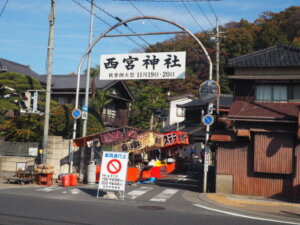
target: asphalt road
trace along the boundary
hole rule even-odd
[[[74,224],[89,225],[93,224],[114,225],[151,225],[155,224],[174,225],[236,225],[240,224],[247,225],[261,225],[280,224],[278,223],[270,222],[238,217],[208,210],[203,208],[195,207],[195,203],[199,204],[198,192],[187,189],[194,188],[191,183],[187,186],[179,185],[171,187],[162,184],[158,185],[145,184],[141,185],[127,187],[125,200],[110,200],[96,197],[97,190],[96,186],[68,187],[69,188],[55,187],[34,187],[14,189],[0,189],[0,225],[10,225],[14,224],[27,225],[67,225]]]

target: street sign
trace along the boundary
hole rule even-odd
[[[99,182],[97,197],[99,193],[99,189],[105,190],[118,191],[125,191],[125,186],[127,175],[128,157],[128,153],[122,152],[116,152],[104,151],[103,154],[102,158],[101,171]]]
[[[207,145],[205,148],[204,164],[204,172],[208,172],[209,157],[209,148]]]
[[[209,114],[213,114],[213,103],[211,102],[209,102],[208,107],[207,113]]]
[[[208,161],[205,161],[204,164],[204,172],[208,172]]]
[[[88,112],[86,111],[82,111],[82,115],[81,118],[85,120],[86,120],[88,116]]]
[[[34,92],[33,99],[33,106],[32,110],[33,112],[37,112],[38,100],[38,92],[36,92],[38,91]]]
[[[122,168],[121,162],[119,160],[115,159],[111,160],[110,160],[107,165],[107,169],[109,173],[114,174],[116,174],[120,172]]]
[[[206,115],[202,118],[202,120],[203,124],[207,126],[208,126],[212,125],[214,121],[214,117],[212,115],[208,114]]]
[[[79,109],[73,109],[72,113],[72,117],[75,119],[79,119],[81,116],[81,110]]]
[[[219,97],[220,93],[220,87],[218,83],[216,81],[212,80],[207,80],[201,84],[199,90],[199,94],[201,99],[206,102],[212,102],[216,100]]]
[[[82,106],[82,112],[88,112],[88,106]]]
[[[100,62],[100,80],[133,80],[166,79],[185,79],[186,52],[153,52],[151,53],[141,53],[121,54],[105,55],[101,55]]]

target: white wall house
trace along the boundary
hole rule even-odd
[[[184,108],[177,107],[179,106],[177,105],[185,104],[192,101],[195,96],[194,95],[194,94],[189,93],[181,95],[175,96],[173,96],[168,98],[169,102],[169,108],[168,117],[165,126],[171,125],[184,121],[185,117],[185,113]]]

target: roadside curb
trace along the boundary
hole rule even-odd
[[[300,224],[300,204],[292,203],[286,203],[278,201],[267,201],[251,199],[247,199],[238,197],[229,197],[224,194],[211,194],[201,193],[198,195],[199,199],[205,204],[202,206],[208,206],[217,210],[223,210],[229,213],[240,213],[246,215],[268,219],[275,220],[279,220],[289,222],[295,224]],[[280,214],[276,211],[270,212],[266,212],[262,211],[258,212],[250,209],[247,205],[250,201],[252,205],[260,204],[262,201],[265,203],[264,207],[268,207],[268,203],[273,206],[275,204],[278,206],[290,204],[292,208],[294,206],[298,210],[299,208],[298,214],[291,217],[291,214],[286,215]],[[212,195],[223,196],[223,202],[218,201],[213,198],[209,198],[208,195]],[[240,204],[236,204],[237,201]],[[246,204],[243,207],[242,204]]]

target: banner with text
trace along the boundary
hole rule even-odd
[[[185,77],[186,56],[186,52],[162,52],[160,53],[141,53],[123,54],[105,55],[101,55],[100,60],[100,80],[120,80],[161,79],[184,79]]]

